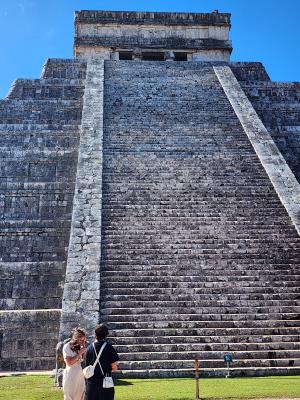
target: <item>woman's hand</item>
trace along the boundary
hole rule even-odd
[[[118,364],[119,363],[115,362],[111,364],[112,372],[114,372],[118,370],[119,368],[118,369]]]
[[[79,352],[78,350],[78,355],[82,357],[83,356],[84,356],[87,350],[87,348],[83,347],[84,348],[80,348]]]

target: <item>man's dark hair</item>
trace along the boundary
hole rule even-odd
[[[107,326],[104,324],[100,324],[96,326],[95,330],[95,334],[97,341],[104,340],[106,336],[107,336],[109,332]]]

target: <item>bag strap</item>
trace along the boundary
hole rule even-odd
[[[94,369],[97,363],[98,362],[99,362],[100,357],[107,343],[105,342],[104,342],[98,354],[97,356],[97,354],[94,343],[93,342],[93,347],[96,355],[96,359],[94,363],[93,364]],[[103,375],[103,373],[100,363],[99,363],[102,373]]]
[[[104,342],[100,350],[96,360],[94,364],[94,368],[97,362],[98,362],[100,369],[102,373],[103,377],[105,377],[105,375],[102,368],[100,361],[100,356],[107,343],[105,342]],[[93,343],[95,353],[97,356],[96,350],[94,345]]]

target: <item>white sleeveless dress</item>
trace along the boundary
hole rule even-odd
[[[63,382],[64,400],[84,400],[85,390],[85,381],[80,361],[79,361],[71,366],[66,366],[63,375]],[[78,354],[71,350],[69,343],[66,343],[63,347],[63,357],[65,361],[67,357],[73,357]]]

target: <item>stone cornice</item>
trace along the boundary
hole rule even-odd
[[[224,49],[232,51],[231,41],[220,40],[208,38],[204,39],[189,39],[189,40],[182,38],[166,38],[162,39],[158,38],[145,39],[145,38],[137,40],[137,38],[127,37],[107,37],[109,38],[93,36],[91,37],[88,36],[84,37],[76,37],[74,40],[74,46],[101,46],[105,47],[130,48],[139,46],[145,49],[158,49],[162,48],[183,49]]]
[[[79,23],[92,24],[98,23],[102,25],[107,24],[141,25],[183,25],[188,26],[201,25],[230,26],[230,18],[231,14],[227,13],[177,13],[149,12],[117,11],[102,11],[82,10],[75,12],[75,24]]]

